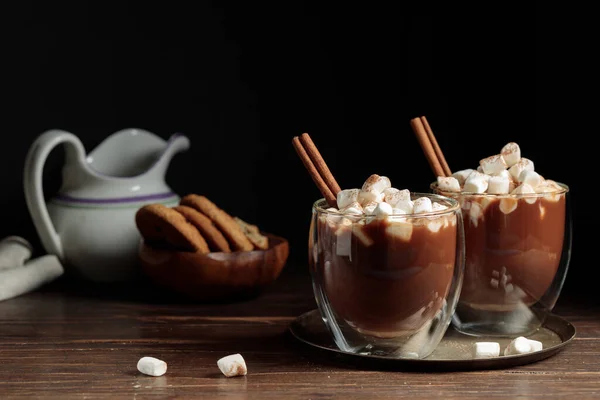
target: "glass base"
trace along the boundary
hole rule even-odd
[[[528,306],[524,304],[518,305],[513,310],[507,311],[494,311],[477,309],[473,308],[468,305],[459,303],[452,320],[453,327],[459,332],[467,335],[476,336],[511,337],[522,336],[527,336],[536,332],[543,324],[545,317],[544,312]]]

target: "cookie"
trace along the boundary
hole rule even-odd
[[[207,216],[223,234],[226,237],[234,251],[249,251],[254,249],[254,245],[246,236],[240,227],[231,216],[204,196],[194,194],[190,194],[183,197],[180,201],[180,205],[184,205],[193,208]]]
[[[260,233],[258,226],[249,223],[245,221],[238,217],[234,217],[234,219],[242,229],[249,240],[253,243],[255,247],[259,249],[264,250],[268,249],[269,245],[268,237]]]
[[[190,223],[196,227],[207,242],[211,251],[230,253],[231,249],[225,237],[218,229],[209,218],[195,209],[184,205],[174,206],[173,209],[182,214],[187,220]]]
[[[198,230],[191,224],[186,219],[182,214],[162,204],[148,204],[143,206],[136,212],[135,219],[136,225],[140,233],[146,242],[150,245],[156,245],[162,248],[166,243],[169,247],[182,251],[197,252],[205,254],[210,251],[207,243]]]

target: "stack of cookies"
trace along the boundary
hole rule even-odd
[[[189,194],[182,198],[178,206],[168,207],[162,204],[149,204],[139,208],[135,218],[137,227],[147,245],[156,248],[205,254],[213,252],[222,252],[229,253],[239,251],[266,250],[269,245],[268,237],[262,234],[257,226],[229,214],[219,207],[205,196],[194,194]]]

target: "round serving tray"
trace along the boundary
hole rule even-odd
[[[442,340],[433,353],[423,359],[413,359],[395,358],[377,355],[357,354],[342,351],[335,345],[331,336],[322,320],[319,312],[315,309],[301,315],[293,321],[289,328],[292,335],[300,341],[329,355],[328,359],[332,361],[333,354],[336,362],[351,363],[368,368],[392,368],[428,370],[474,370],[507,368],[536,362],[547,358],[556,354],[575,338],[576,330],[572,324],[559,316],[553,314],[549,315],[541,328],[535,333],[526,337],[543,343],[543,350],[537,352],[519,355],[474,359],[472,355],[472,347],[475,342],[494,341],[499,343],[502,351],[513,338],[504,338],[480,336],[476,337],[462,334],[450,327]]]

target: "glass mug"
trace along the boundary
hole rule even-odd
[[[569,186],[558,182],[555,191],[543,193],[498,195],[494,194],[455,193],[439,190],[435,181],[430,187],[434,193],[455,198],[461,205],[464,222],[466,253],[466,262],[463,286],[453,320],[454,327],[460,332],[471,335],[514,336],[531,334],[540,328],[558,300],[569,266],[571,251],[571,222]]]
[[[322,318],[339,350],[351,353],[418,359],[427,357],[438,345],[450,324],[461,290],[465,259],[463,222],[459,201],[434,194],[412,193],[412,198],[425,197],[444,206],[443,210],[429,213],[396,215],[381,218],[365,215],[344,215],[330,209],[324,198],[313,203],[309,239],[309,262],[315,299]]]

